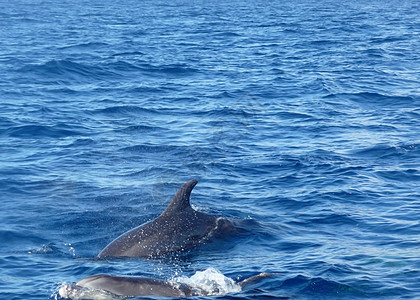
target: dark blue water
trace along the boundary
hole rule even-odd
[[[108,1],[26,1],[0,1],[0,299],[56,299],[59,286],[99,273],[161,277],[188,276],[211,267],[236,280],[262,272],[280,273],[240,292],[218,297],[225,299],[330,299],[373,299],[420,298],[420,22],[418,1],[202,1]],[[200,180],[191,197],[196,209],[245,222],[245,234],[197,248],[178,257],[149,260],[96,261],[91,259],[118,235],[161,214],[181,184],[192,178]]]

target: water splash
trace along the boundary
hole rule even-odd
[[[46,244],[44,245],[43,245],[39,248],[29,250],[28,253],[29,254],[44,254],[53,253],[54,251],[54,249],[53,244]]]
[[[65,243],[65,246],[69,248],[68,249],[69,253],[73,256],[71,257],[76,257],[76,253],[75,249],[72,245],[71,243]]]
[[[188,285],[192,287],[195,292],[200,295],[223,295],[229,293],[241,292],[241,286],[232,279],[225,276],[215,268],[211,267],[203,271],[197,271],[194,275],[190,277],[184,276],[177,277],[171,280],[171,282],[176,283],[180,283]]]

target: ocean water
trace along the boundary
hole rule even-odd
[[[63,285],[97,273],[149,276],[168,280],[175,277],[190,278],[197,272],[214,269],[237,281],[263,271],[277,274],[240,291],[199,299],[420,299],[420,22],[418,1],[288,1],[184,0],[126,1],[92,0],[54,1],[0,1],[0,299],[59,299],[57,291]],[[196,209],[243,222],[245,233],[204,245],[182,254],[164,258],[103,261],[92,259],[118,235],[161,214],[181,184],[192,178],[200,180],[190,199]]]

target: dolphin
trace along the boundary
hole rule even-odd
[[[206,290],[199,287],[194,287],[188,284],[147,277],[137,277],[119,276],[102,274],[98,274],[83,279],[77,282],[76,285],[63,285],[59,290],[59,295],[64,298],[77,299],[114,299],[123,297],[146,296],[175,297],[207,296],[208,295],[219,295],[223,294],[218,289],[212,291]],[[236,283],[230,278],[225,278],[232,283],[231,290],[237,292],[241,291],[244,286],[257,282],[263,278],[273,276],[275,273],[261,273]]]
[[[207,241],[211,238],[223,234],[236,231],[234,225],[228,220],[219,216],[210,215],[194,210],[190,204],[190,196],[193,189],[196,185],[198,181],[193,179],[185,183],[176,194],[171,202],[161,215],[155,219],[131,230],[123,234],[106,246],[97,256],[98,258],[117,257],[140,257],[149,258],[156,257],[188,250],[196,245]]]

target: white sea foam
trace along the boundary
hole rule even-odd
[[[185,284],[190,286],[199,295],[223,295],[228,293],[239,292],[241,291],[241,286],[232,279],[225,276],[215,268],[209,268],[203,271],[197,271],[194,275],[190,277],[184,276],[177,277],[171,280],[171,282]]]

